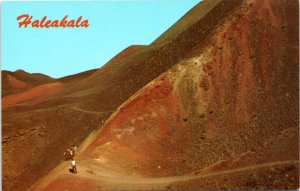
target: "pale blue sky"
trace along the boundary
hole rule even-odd
[[[107,1],[41,2],[2,2],[1,20],[2,24],[1,33],[2,42],[1,43],[2,49],[1,58],[2,70],[7,70],[14,71],[18,69],[22,69],[31,73],[42,73],[56,78],[100,67],[123,49],[133,44],[140,44],[145,45],[149,44],[153,41],[173,24],[189,10],[201,0],[155,0],[137,1]],[[26,13],[32,15],[33,19],[41,19],[44,15],[51,19],[62,19],[65,15],[69,15],[69,19],[77,19],[80,15],[85,19],[89,19],[89,28],[64,28],[38,29],[29,27],[25,28],[18,28],[17,16]]]

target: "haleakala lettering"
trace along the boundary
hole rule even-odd
[[[40,20],[33,20],[33,16],[31,16],[28,14],[24,14],[19,16],[18,15],[17,19],[19,22],[19,28],[23,28],[21,27],[27,28],[27,26],[30,26],[34,28],[48,28],[52,27],[57,28],[61,27],[62,28],[78,28],[82,27],[85,28],[89,27],[89,23],[88,19],[84,20],[82,20],[82,16],[78,17],[78,19],[77,20],[71,19],[73,20],[68,20],[68,15],[67,15],[60,20],[51,20],[47,19],[47,16],[45,16]]]

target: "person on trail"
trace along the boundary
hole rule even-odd
[[[73,151],[73,155],[74,157],[77,153],[77,148],[74,144],[71,148],[71,150]]]
[[[70,171],[75,174],[77,174],[76,162],[75,161],[73,157],[71,160],[71,167]]]

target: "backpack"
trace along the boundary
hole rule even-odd
[[[64,152],[65,160],[69,160],[73,158],[75,154],[73,150],[69,149],[68,149]]]

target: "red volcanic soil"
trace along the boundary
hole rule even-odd
[[[55,190],[59,191],[60,190],[64,190],[67,188],[68,190],[77,191],[81,191],[82,189],[87,190],[94,190],[93,187],[94,189],[96,185],[95,184],[91,184],[87,178],[76,177],[73,175],[68,175],[65,177],[59,178],[55,180],[56,181],[50,183],[46,189],[43,190],[47,191],[51,191]]]
[[[83,190],[149,190],[153,189],[160,190],[172,190],[227,189],[270,189],[274,188],[283,189],[294,189],[298,187],[299,173],[299,162],[297,149],[299,149],[298,143],[294,128],[289,128],[273,139],[266,141],[263,146],[251,151],[232,157],[232,159],[220,161],[207,167],[197,171],[179,176],[166,176],[158,178],[148,177],[142,176],[137,173],[127,174],[135,169],[126,163],[126,168],[120,168],[122,163],[118,157],[110,161],[103,152],[100,158],[88,158],[84,152],[79,154],[77,160],[79,173],[75,175],[68,173],[68,163],[63,163],[55,169],[35,185],[31,190]],[[106,148],[102,147],[101,151],[114,152],[108,150],[111,145],[107,145]],[[294,148],[287,149],[292,144]],[[117,146],[111,150],[121,148]]]
[[[112,142],[116,150],[118,150],[115,154],[119,157],[141,165],[145,163],[152,164],[153,168],[156,169],[160,162],[158,159],[165,158],[169,161],[168,165],[172,166],[173,165],[167,158],[169,152],[163,152],[166,151],[160,143],[161,140],[171,141],[172,131],[173,128],[179,128],[176,122],[179,116],[179,110],[176,104],[176,99],[170,94],[172,90],[171,84],[167,80],[163,80],[157,83],[150,88],[141,89],[142,94],[129,100],[124,106],[120,108],[113,118],[99,134],[93,143],[87,148],[86,153],[88,155],[98,155],[97,151],[97,147],[107,143]],[[175,162],[179,156],[174,156],[170,155]],[[166,150],[172,152],[172,148],[170,147]],[[179,145],[175,152],[179,152]],[[127,155],[128,152],[131,153]]]
[[[279,58],[285,59],[285,67],[297,68],[297,60],[289,61],[284,52],[272,49],[275,47],[289,46],[289,43],[277,39],[293,38],[297,36],[288,36],[280,26],[290,20],[285,20],[279,8],[280,2],[274,1],[255,1],[251,3],[245,3],[220,26],[213,37],[212,44],[208,44],[202,54],[196,54],[191,58],[180,63],[169,71],[150,83],[122,105],[87,149],[85,154],[90,156],[97,155],[97,148],[111,142],[114,147],[114,152],[110,153],[112,158],[130,158],[136,165],[140,172],[148,176],[156,176],[179,175],[183,173],[187,173],[258,147],[264,142],[289,127],[297,127],[298,111],[290,102],[298,102],[297,94],[297,73],[288,71],[292,77],[288,77],[282,73]],[[292,97],[286,98],[278,87],[286,87],[285,91]],[[268,65],[273,55],[279,59]],[[282,30],[270,31],[269,25]],[[267,11],[270,16],[266,20],[263,14]],[[290,58],[297,58],[297,52],[289,53],[296,54]],[[274,45],[265,48],[265,43]],[[286,5],[292,10],[292,4]],[[298,135],[298,131],[294,131],[294,135]],[[258,72],[266,71],[262,75]],[[256,38],[257,33],[262,35]],[[265,102],[265,96],[269,98]],[[256,25],[261,25],[257,29]],[[288,108],[289,112],[284,111]]]
[[[29,90],[24,92],[11,95],[8,95],[2,98],[2,110],[4,110],[17,104],[23,103],[24,102],[33,101],[38,102],[42,100],[46,99],[51,96],[56,94],[57,92],[61,91],[64,87],[65,86],[61,83],[55,82],[57,83],[51,83],[38,86],[35,87]]]

